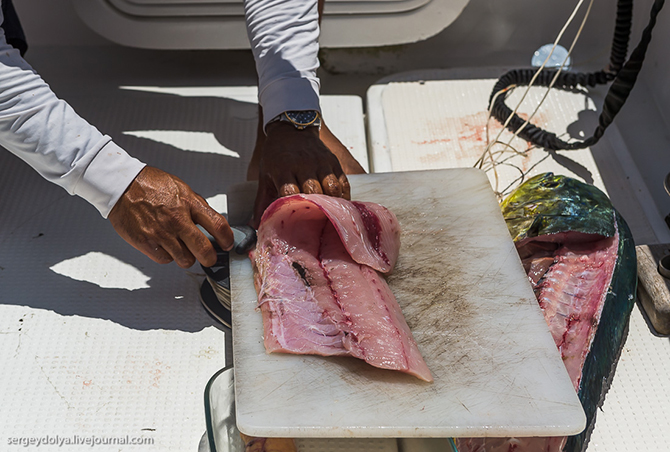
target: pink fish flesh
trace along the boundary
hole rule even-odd
[[[609,287],[614,273],[619,245],[619,233],[611,237],[588,241],[584,234],[570,232],[541,236],[517,243],[517,248],[553,338],[559,350],[575,389],[579,390],[584,364],[597,330]],[[459,452],[559,452],[564,446],[568,437],[535,437],[531,438],[460,438],[455,441]]]
[[[541,308],[574,386],[577,391],[580,384],[582,368],[594,337],[607,292],[616,264],[619,238],[618,234],[613,237],[606,238],[590,243],[565,243],[557,246],[553,254],[553,263],[533,285],[536,297]],[[547,257],[532,255],[522,260],[525,266],[537,267],[539,261],[546,261]]]
[[[264,212],[258,232],[257,246],[250,254],[254,269],[254,279],[264,326],[264,343],[267,351],[328,356],[347,355],[362,359],[374,366],[408,373],[426,381],[432,381],[432,376],[419,351],[396,300],[381,273],[389,273],[397,261],[400,245],[400,227],[394,214],[378,203],[352,202],[328,196],[299,194],[278,199]]]

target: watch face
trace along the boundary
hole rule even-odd
[[[316,122],[319,116],[318,111],[310,110],[306,111],[289,111],[285,112],[286,117],[297,126],[307,126],[312,124]]]

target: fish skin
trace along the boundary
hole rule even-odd
[[[578,394],[587,418],[587,427],[581,434],[569,437],[563,452],[579,452],[585,449],[591,432],[595,424],[595,418],[598,407],[602,405],[605,394],[613,377],[617,361],[627,333],[628,323],[637,292],[637,261],[634,241],[630,229],[618,212],[615,215],[619,234],[618,257],[601,315],[600,325],[607,326],[599,329],[594,338],[582,370],[582,378]]]
[[[277,352],[324,355],[350,355],[364,360],[373,366],[408,373],[426,381],[432,381],[432,376],[420,353],[394,296],[380,272],[390,272],[398,257],[400,228],[396,217],[385,207],[372,203],[352,202],[322,195],[305,195],[301,194],[278,199],[267,209],[261,220],[256,249],[249,254],[254,268],[254,282],[259,296],[258,305],[263,315],[265,348],[268,353]]]
[[[545,173],[532,178],[523,184],[500,205],[510,233],[514,240],[550,329],[583,406],[587,419],[587,426],[581,434],[567,437],[527,438],[460,438],[456,440],[459,452],[530,451],[584,452],[595,423],[596,410],[602,403],[612,377],[625,336],[630,314],[635,301],[637,274],[635,248],[631,233],[625,221],[614,208],[606,195],[595,187],[564,176]],[[597,306],[580,306],[585,291],[595,290],[599,294]],[[595,330],[585,331],[595,320],[598,326]],[[548,267],[546,259],[553,256],[554,266]]]
[[[503,201],[501,205],[502,212],[513,240],[521,246],[525,240],[545,236],[549,240],[560,239],[556,234],[568,232],[578,232],[583,234],[610,237],[615,234],[615,225],[612,220],[614,213],[614,208],[605,194],[596,187],[565,176],[544,173],[529,179]]]

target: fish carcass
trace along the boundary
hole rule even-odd
[[[604,194],[595,187],[564,176],[545,173],[528,180],[502,202],[502,212],[548,325],[586,414],[588,426],[581,434],[569,437],[535,438],[461,438],[456,440],[459,452],[492,452],[513,450],[517,452],[554,451],[575,452],[584,451],[595,422],[595,415],[609,386],[624,339],[636,292],[637,276],[635,248],[629,228]]]
[[[432,378],[396,300],[381,273],[389,273],[394,267],[400,248],[400,227],[394,214],[380,204],[352,201],[316,194],[299,194],[278,199],[265,210],[259,227],[257,247],[249,254],[254,268],[254,280],[264,324],[264,342],[266,351],[327,356],[348,355],[361,359],[376,367],[401,371],[430,382]]]

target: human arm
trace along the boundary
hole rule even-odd
[[[316,0],[244,0],[247,31],[255,61],[259,81],[259,103],[262,107],[263,127],[284,111],[307,110],[315,110],[320,112],[319,94],[320,82],[317,76],[318,62],[319,15]]]
[[[284,111],[320,110],[319,97],[319,80],[315,72],[319,65],[318,56],[319,14],[316,1],[301,1],[245,0],[248,32],[259,76],[259,102],[261,106],[261,119],[256,148],[249,167],[248,179],[259,179],[259,188],[254,210],[256,223],[269,203],[279,196],[301,192],[308,193],[322,193],[349,198],[349,185],[345,174],[362,173],[363,169],[324,124],[320,132],[315,137],[314,130],[298,130],[285,123],[269,122]]]
[[[113,209],[124,218],[136,212],[131,201],[118,205],[120,199],[125,199],[146,181],[136,176],[145,168],[145,164],[131,157],[121,148],[78,115],[65,101],[57,98],[50,88],[20,55],[18,51],[7,44],[4,35],[0,29],[0,144],[26,162],[46,179],[64,188],[69,194],[80,196],[95,206],[105,219]],[[142,237],[175,234],[169,218],[178,217],[183,210],[173,209],[171,215],[159,217],[158,222],[149,214],[149,210],[157,211],[160,207],[155,205],[140,215],[149,227],[141,228],[139,223],[126,221],[116,223],[115,228],[130,244],[140,249]],[[224,220],[216,223],[219,229],[211,234],[221,241],[223,249],[232,246],[232,233]],[[197,241],[198,247],[193,254],[201,257],[211,265],[216,261],[215,253],[209,242]],[[205,208],[195,199],[196,195],[191,192],[183,195],[196,206],[196,213],[188,212],[193,221],[212,213],[201,213]],[[166,262],[166,257],[155,250],[141,250],[156,262]],[[151,189],[160,193],[165,189],[159,185],[154,185]],[[187,264],[189,259],[179,256],[178,263]],[[161,199],[156,192],[153,199]],[[0,24],[3,19],[0,11]]]
[[[7,44],[2,30],[0,30],[0,144],[30,165],[47,180],[64,188],[69,194],[80,196],[95,206],[104,218],[126,188],[144,166],[142,162],[131,157],[111,140],[85,121],[64,101],[57,98],[50,88],[20,55],[18,51]]]

